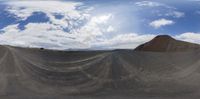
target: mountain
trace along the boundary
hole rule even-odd
[[[200,45],[196,44],[183,41],[177,40],[168,35],[159,35],[157,36],[153,39],[150,41],[138,46],[138,47],[135,48],[135,51],[144,51],[159,52],[173,52],[184,51],[188,51],[200,49]]]

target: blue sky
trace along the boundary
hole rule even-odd
[[[157,35],[163,34],[167,34],[172,36],[177,39],[196,43],[200,43],[200,0],[152,0],[143,1],[141,0],[78,0],[50,1],[27,1],[8,1],[0,2],[0,44],[28,47],[42,47],[52,49],[101,49],[134,48],[140,44],[150,40]]]

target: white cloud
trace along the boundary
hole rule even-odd
[[[153,7],[162,6],[163,4],[157,2],[147,1],[142,1],[140,2],[136,2],[135,5],[142,7]]]
[[[82,33],[75,33],[69,34],[59,30],[51,24],[47,23],[39,23],[41,24],[35,23],[30,23],[24,28],[27,28],[23,31],[20,31],[17,27],[17,25],[11,25],[3,29],[5,32],[0,35],[0,40],[1,44],[6,44],[15,46],[32,47],[42,47],[52,49],[84,49],[91,48],[112,49],[117,49],[115,48],[123,49],[125,48],[132,49],[143,43],[148,41],[152,39],[155,35],[148,34],[140,35],[136,33],[121,34],[113,36],[112,38],[102,38],[104,37],[97,38],[96,34],[89,34],[85,33],[85,35],[83,31],[79,31]],[[103,36],[105,34],[98,34],[99,36]]]
[[[162,18],[162,19],[155,20],[148,24],[151,26],[157,29],[158,28],[163,27],[161,26],[171,25],[175,23],[174,21]]]
[[[92,17],[91,22],[99,24],[104,23],[106,23],[108,20],[109,19],[112,17],[112,14],[108,14],[104,15],[96,16]]]
[[[0,34],[0,38],[1,43],[18,46],[24,46],[41,47],[45,47],[53,49],[58,48],[56,49],[79,48],[88,48],[90,47],[86,43],[81,41],[81,39],[84,39],[83,35],[87,35],[83,33],[78,33],[74,32],[75,31],[77,31],[74,27],[79,25],[79,22],[83,21],[88,20],[90,16],[88,13],[92,8],[93,7],[83,9],[81,10],[77,10],[77,7],[81,6],[83,4],[79,2],[75,2],[53,1],[9,1],[4,3],[8,6],[6,10],[15,15],[16,15],[19,20],[24,20],[30,16],[31,16],[33,12],[42,12],[46,14],[50,19],[50,22],[44,23],[29,23],[29,24],[25,26],[25,30],[21,31],[17,28],[17,24],[8,26],[3,29],[4,33]],[[61,19],[56,19],[54,15],[56,14],[61,14],[59,15],[65,16]],[[69,29],[68,33],[63,31],[63,28],[67,28]],[[102,17],[100,21],[106,20],[106,17]],[[94,33],[96,32],[94,31],[90,31]],[[71,31],[75,33],[73,33],[69,32]],[[89,32],[88,35],[90,34]]]
[[[53,1],[15,1],[13,2],[11,1],[6,3],[8,6],[7,10],[11,13],[14,14],[22,20],[24,20],[28,17],[32,15],[33,12],[42,11],[40,12],[46,13],[49,18],[50,18],[50,22],[44,23],[38,24],[40,23],[29,23],[29,24],[25,26],[25,30],[21,31],[17,28],[17,25],[8,25],[10,26],[4,28],[4,33],[0,35],[1,39],[1,42],[12,45],[23,46],[42,47],[63,49],[72,48],[90,48],[95,41],[96,43],[98,39],[103,39],[107,32],[108,33],[112,32],[115,30],[113,26],[109,25],[109,20],[112,19],[113,15],[108,13],[109,14],[104,14],[96,16],[91,16],[87,13],[93,8],[91,6],[87,9],[77,10],[78,5],[79,7],[83,3],[75,2]],[[54,16],[55,13],[60,14],[64,16],[64,18],[60,19],[56,19]],[[81,21],[85,21],[84,25],[77,28],[73,28]],[[67,27],[70,31],[67,33],[63,31],[62,30],[63,27]],[[76,20],[75,22],[72,20]],[[13,31],[15,32],[10,32]]]
[[[49,14],[58,13],[70,15],[71,17],[75,17],[80,16],[80,13],[76,10],[75,10],[77,6],[79,6],[83,3],[77,2],[69,2],[53,1],[9,1],[4,3],[7,5],[9,5],[7,9],[7,10],[21,18],[25,19],[29,16],[34,12],[39,11],[44,12]]]
[[[180,18],[185,16],[185,13],[183,12],[176,11],[172,11],[165,14],[167,16],[171,16],[175,18]]]
[[[184,16],[185,14],[186,13],[176,11],[172,12],[174,13],[175,17],[179,18]]]
[[[33,12],[42,12],[46,14],[50,19],[50,22],[56,26],[61,29],[64,28],[74,29],[73,28],[73,27],[78,25],[79,22],[85,20],[90,16],[88,13],[92,8],[91,6],[89,9],[89,7],[82,10],[77,10],[77,6],[78,7],[84,4],[80,3],[81,2],[73,2],[55,1],[9,1],[4,3],[7,5],[7,9],[6,10],[13,14],[17,16],[19,20],[24,20],[31,16]],[[65,17],[61,18],[63,19],[57,19],[55,18],[55,14],[59,14]]]
[[[79,35],[76,36],[81,36],[80,39],[83,42],[88,42],[88,45],[90,42],[94,42],[97,38],[97,37],[101,37],[105,35],[106,35],[106,33],[113,31],[114,28],[110,25],[108,23],[109,20],[113,17],[112,14],[104,14],[106,15],[101,15],[92,17],[84,26],[79,29],[77,29],[71,32]]]
[[[177,8],[170,6],[166,4],[157,2],[149,1],[139,1],[141,2],[137,2],[134,4],[142,8],[147,7],[151,8],[154,7],[158,7],[160,8],[150,9],[153,13],[155,13],[159,16],[170,16],[175,18],[179,18],[184,17],[185,13],[177,10]],[[147,10],[146,8],[145,10]]]
[[[155,35],[149,34],[140,35],[136,33],[129,33],[125,34],[121,34],[117,35],[112,38],[108,39],[105,39],[101,41],[93,43],[93,46],[101,47],[103,48],[118,49],[123,49],[125,48],[132,49],[138,46],[139,45],[144,43],[150,40],[155,37]]]
[[[110,25],[107,29],[107,32],[114,32],[116,30],[111,26]]]
[[[179,35],[177,35],[174,37],[180,40],[191,42],[200,44],[200,33],[186,32],[187,33],[183,33]]]
[[[26,28],[24,31],[20,31],[17,27],[17,25],[11,25],[3,29],[5,32],[0,35],[0,41],[1,43],[10,45],[28,47],[44,47],[54,49],[58,49],[77,48],[88,48],[89,46],[83,42],[81,42],[75,37],[77,36],[73,34],[69,34],[55,28],[52,24],[44,23],[39,23],[41,24],[35,23],[31,23],[27,25],[26,24]]]
[[[139,45],[152,39],[156,35],[149,34],[145,34],[141,35],[137,33],[113,34],[111,38],[106,36],[116,31],[115,27],[110,24],[110,20],[115,16],[113,14],[109,13],[96,16],[90,16],[88,13],[92,8],[85,9],[80,11],[80,10],[75,9],[83,3],[75,2],[53,1],[17,1],[11,2],[11,1],[5,3],[9,5],[7,9],[9,12],[15,14],[20,20],[24,20],[28,17],[34,12],[40,11],[46,13],[49,18],[50,18],[50,22],[44,23],[30,23],[25,26],[25,30],[22,31],[17,28],[18,24],[10,25],[2,29],[3,33],[0,34],[0,43],[5,44],[17,46],[32,47],[43,47],[53,49],[76,49],[82,48],[80,49],[93,48],[112,48],[110,49],[119,48],[128,48],[132,49]],[[157,28],[175,23],[171,20],[164,19],[160,19],[154,21],[149,24],[155,28]],[[83,26],[77,28],[73,28],[73,26],[77,26],[78,22],[82,21],[87,20]],[[54,16],[55,12],[64,16],[62,19],[56,19]],[[188,40],[193,38],[181,35],[176,37],[178,38]],[[68,27],[70,30],[70,32],[64,32],[61,27]],[[149,6],[158,6],[158,4],[149,3],[147,2],[142,2],[147,4]],[[139,4],[139,6],[145,6],[145,4]],[[181,16],[181,14],[177,14],[177,16]],[[75,22],[72,20],[77,20]],[[200,38],[196,38],[196,40]]]

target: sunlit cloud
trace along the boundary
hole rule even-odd
[[[174,21],[162,18],[162,19],[155,20],[148,24],[151,26],[155,28],[156,29],[167,25],[171,25],[175,23]]]
[[[191,42],[195,43],[199,43],[200,45],[200,33],[188,32],[187,33],[183,33],[179,35],[177,35],[174,37],[180,40]]]

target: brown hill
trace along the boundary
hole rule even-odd
[[[155,38],[150,41],[139,46],[135,48],[135,51],[145,51],[160,52],[171,52],[184,51],[188,51],[200,49],[200,45],[196,44],[183,41],[177,40],[168,35],[158,35],[160,36],[156,36]]]

